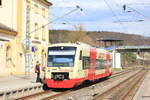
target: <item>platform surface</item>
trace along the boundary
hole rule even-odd
[[[28,77],[25,77],[25,75],[12,75],[4,76],[0,76],[0,100],[6,100],[6,97],[8,97],[7,100],[8,98],[11,99],[21,97],[21,95],[23,96],[30,92],[31,94],[36,92],[37,90],[37,92],[42,91],[42,86],[43,84],[39,82],[36,82],[36,74],[32,74]],[[19,97],[18,95],[19,93]],[[42,79],[42,76],[41,77]]]
[[[134,100],[150,100],[150,70],[147,75],[139,89],[133,99]]]

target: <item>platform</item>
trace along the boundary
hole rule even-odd
[[[134,100],[150,100],[150,70],[147,75],[139,89],[133,99]]]
[[[0,76],[0,100],[13,100],[17,98],[31,94],[38,92],[43,91],[42,87],[42,83],[39,82],[38,84],[36,81],[36,74],[31,74],[33,75],[29,75],[31,76],[27,78],[23,75],[14,75],[4,76]]]

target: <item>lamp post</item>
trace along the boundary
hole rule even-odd
[[[30,27],[30,11],[31,7],[30,9],[30,4],[28,4],[26,10],[26,33],[25,46],[25,76],[26,78],[30,76],[30,55],[31,41]]]

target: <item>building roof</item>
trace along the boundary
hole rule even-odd
[[[97,41],[123,41],[125,40],[114,38],[102,38]]]
[[[0,24],[0,33],[6,33],[4,34],[15,35],[13,36],[17,35],[17,32],[10,28],[1,23]]]
[[[48,6],[51,6],[52,4],[52,3],[46,0],[37,0]]]

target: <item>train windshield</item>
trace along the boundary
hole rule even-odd
[[[64,46],[60,46],[58,47],[49,47],[48,50],[48,67],[73,67],[74,65],[74,60],[76,51],[76,47],[70,47]]]

